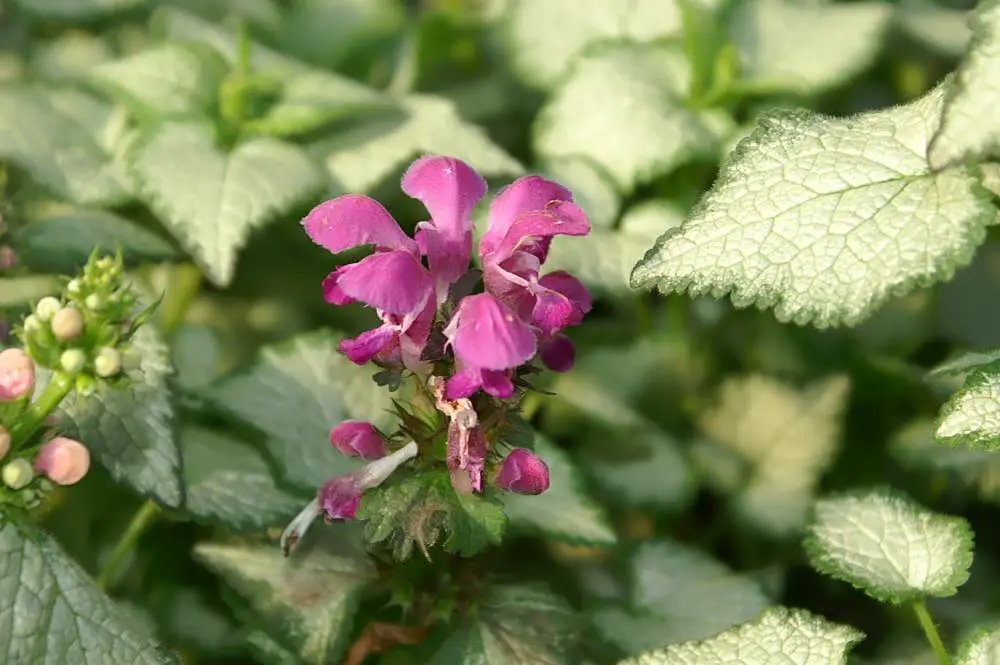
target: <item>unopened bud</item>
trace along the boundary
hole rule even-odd
[[[338,451],[347,456],[371,460],[382,458],[387,454],[384,440],[371,423],[364,421],[349,420],[341,423],[332,429],[330,433],[330,442]]]
[[[30,394],[34,387],[35,379],[35,367],[33,361],[21,348],[9,348],[0,352],[0,402],[18,400]]]
[[[40,299],[35,308],[35,313],[38,319],[43,322],[49,321],[62,307],[58,299],[50,296]]]
[[[540,494],[548,489],[550,481],[549,470],[545,462],[531,451],[521,448],[516,448],[510,452],[504,460],[497,481],[499,486],[508,491],[523,494]]]
[[[42,446],[34,465],[35,470],[42,473],[55,483],[65,486],[77,483],[86,475],[90,466],[90,454],[87,448],[78,441],[64,437],[57,437]]]
[[[0,459],[2,459],[9,451],[12,442],[12,438],[8,430],[1,425],[0,426]]]
[[[104,347],[99,352],[94,361],[95,372],[99,377],[106,378],[116,375],[121,370],[122,364],[121,354],[113,348],[109,347]]]
[[[23,324],[24,330],[29,333],[36,332],[41,329],[41,323],[37,317],[33,314],[26,317]]]
[[[78,294],[81,289],[80,281],[77,279],[73,279],[67,284],[66,288],[69,293],[74,294]]]
[[[84,302],[87,308],[95,311],[99,310],[103,307],[104,303],[103,299],[100,295],[95,293],[87,296]]]
[[[76,377],[75,390],[78,396],[86,398],[94,394],[96,390],[96,380],[91,376],[87,374],[80,374]]]
[[[72,340],[78,337],[83,331],[84,323],[82,314],[74,307],[68,306],[61,309],[52,316],[52,330],[57,339],[63,342]]]
[[[61,354],[60,359],[60,365],[63,371],[69,374],[75,374],[81,371],[86,364],[87,357],[83,351],[78,349],[68,349]]]
[[[0,474],[5,485],[11,489],[15,490],[19,490],[30,484],[34,476],[31,466],[25,459],[18,458],[4,466]]]

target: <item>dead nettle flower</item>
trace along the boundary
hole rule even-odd
[[[0,402],[19,400],[27,396],[32,392],[35,382],[35,365],[29,356],[20,348],[8,348],[0,352]]]
[[[356,471],[332,478],[321,487],[316,496],[289,524],[281,535],[280,544],[286,556],[305,534],[313,522],[322,514],[327,523],[337,520],[349,520],[354,519],[361,497],[364,492],[381,484],[402,464],[415,457],[418,451],[417,444],[413,440],[395,452],[370,462]]]
[[[548,488],[547,466],[526,449],[510,452],[497,473],[489,473],[492,428],[506,412],[517,408],[521,375],[536,361],[560,373],[573,367],[574,345],[563,331],[580,323],[591,308],[591,297],[584,284],[563,270],[542,274],[552,240],[558,235],[581,236],[591,229],[585,213],[564,186],[538,176],[523,177],[501,190],[490,204],[488,226],[478,248],[484,291],[454,296],[453,291],[463,291],[473,254],[473,209],[488,193],[485,180],[464,161],[444,156],[425,156],[411,164],[400,182],[403,192],[425,205],[430,218],[417,224],[413,239],[407,235],[381,204],[364,195],[345,195],[317,205],[302,221],[310,239],[335,254],[360,246],[373,246],[374,253],[355,263],[338,266],[323,281],[324,298],[332,305],[343,306],[356,302],[374,308],[381,323],[375,328],[343,341],[338,349],[357,365],[372,362],[395,371],[409,370],[432,396],[436,410],[447,419],[447,455],[439,461],[449,471],[456,491],[481,493],[489,476],[504,490],[537,494]],[[320,489],[318,496],[287,528],[281,546],[287,551],[320,513],[328,519],[353,519],[361,494],[422,450],[424,455],[434,455],[435,446],[413,441],[395,453],[374,461],[359,472],[333,479]],[[386,442],[371,424],[348,420],[334,428],[329,440],[342,454],[370,459],[385,453]],[[462,279],[463,289],[451,288]],[[439,336],[430,344],[432,330]]]

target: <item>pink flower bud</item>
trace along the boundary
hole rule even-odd
[[[9,348],[0,352],[0,402],[16,400],[30,394],[33,389],[35,380],[35,367],[33,361],[23,350],[16,348]]]
[[[499,486],[508,491],[523,494],[540,494],[548,489],[550,481],[549,471],[547,465],[531,451],[521,448],[516,448],[510,452],[503,462],[497,481]]]
[[[330,442],[341,453],[350,457],[358,457],[368,460],[374,460],[385,456],[387,452],[384,440],[371,423],[365,421],[347,420],[334,427],[330,433]]]
[[[72,485],[80,481],[86,474],[90,466],[90,455],[88,449],[78,441],[64,437],[57,437],[43,445],[35,462],[34,467],[36,471],[43,473],[54,482],[60,485]]]

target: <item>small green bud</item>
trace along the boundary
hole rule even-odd
[[[38,302],[35,308],[35,314],[40,321],[45,322],[49,321],[61,308],[61,303],[55,298],[50,296],[42,299]]]
[[[99,352],[94,361],[95,372],[99,377],[106,378],[116,375],[121,370],[122,364],[121,354],[113,348],[109,347],[104,347]]]
[[[87,359],[86,355],[82,350],[76,349],[68,349],[61,354],[60,359],[60,365],[65,372],[69,374],[75,374],[81,371],[86,364]]]
[[[4,466],[0,474],[5,485],[14,490],[19,490],[30,484],[34,476],[31,466],[25,459],[18,458]]]
[[[42,327],[41,322],[36,315],[33,314],[26,317],[23,325],[26,332],[30,333],[39,331]]]
[[[94,394],[96,390],[96,382],[94,378],[86,374],[81,374],[77,376],[75,386],[76,393],[81,397],[88,397]]]
[[[100,310],[104,306],[104,301],[102,297],[98,294],[94,293],[86,297],[85,302],[86,308],[96,311]]]
[[[83,331],[84,323],[83,316],[78,310],[70,306],[59,309],[52,318],[52,330],[57,339],[64,342],[72,340],[79,336]]]
[[[67,285],[66,289],[69,293],[74,294],[78,294],[81,290],[81,285],[79,279],[72,279]]]

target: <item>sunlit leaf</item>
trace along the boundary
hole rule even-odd
[[[980,159],[1000,156],[1000,123],[993,112],[1000,101],[1000,70],[996,65],[1000,55],[1000,0],[983,0],[971,15],[972,40],[964,59],[957,72],[945,102],[941,124],[929,147],[927,155],[930,165],[937,169],[960,163],[969,158]]]
[[[952,276],[956,267],[967,264],[998,215],[973,174],[959,167],[931,173],[924,154],[939,120],[944,88],[939,87],[917,102],[848,118],[836,118],[803,111],[773,111],[761,117],[755,130],[723,165],[719,178],[680,229],[667,232],[634,268],[632,286],[720,297],[730,292],[736,306],[772,307],[779,320],[819,326],[852,325],[861,322],[889,298]]]
[[[898,603],[927,596],[944,597],[953,595],[968,577],[971,563],[973,534],[966,519],[935,514],[903,496],[882,489],[868,492],[823,499],[815,505],[815,515],[806,540],[806,548],[813,566],[822,572],[848,583],[885,602]]]
[[[579,59],[568,76],[539,113],[534,130],[534,149],[549,161],[571,156],[586,157],[603,167],[626,193],[637,185],[668,173],[686,161],[716,152],[719,141],[732,123],[726,114],[689,109],[685,103],[692,71],[679,47],[661,46],[610,45],[590,51]]]
[[[785,535],[803,526],[814,490],[824,470],[829,466],[839,445],[841,426],[850,384],[846,377],[836,376],[800,391],[768,377],[752,375],[728,380],[721,388],[716,406],[702,414],[699,422],[704,433],[714,441],[736,452],[750,466],[749,477],[734,499],[734,507],[738,513],[755,525],[775,535]]]
[[[847,651],[863,638],[863,634],[852,627],[833,623],[802,610],[779,608],[770,608],[754,621],[729,630],[703,642],[674,645],[659,651],[622,661],[619,665],[842,665],[847,662]]]
[[[220,286],[227,286],[233,278],[238,252],[251,232],[320,189],[323,182],[316,168],[299,147],[273,139],[259,138],[239,144],[229,153],[216,147],[209,127],[194,123],[169,122],[159,125],[130,148],[129,157],[131,171],[139,184],[139,194],[198,262],[212,282]]]
[[[1000,661],[1000,629],[994,628],[980,630],[967,638],[960,647],[958,655],[955,661],[956,665],[991,665]]]

